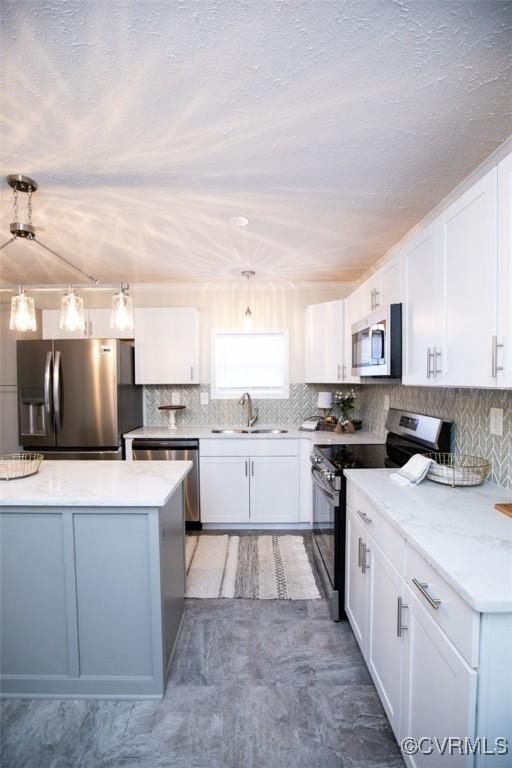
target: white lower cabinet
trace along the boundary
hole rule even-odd
[[[222,457],[202,457],[200,463],[200,477],[201,517],[202,521],[216,523],[249,522],[248,458],[220,456]]]
[[[369,594],[368,604],[367,661],[370,672],[395,735],[399,738],[400,726],[401,677],[404,646],[403,638],[404,634],[403,581],[400,575],[374,541],[370,548],[366,550],[367,557],[371,558],[370,562],[368,590]]]
[[[346,611],[356,638],[364,655],[365,651],[364,643],[367,635],[366,624],[368,603],[367,594],[367,578],[361,567],[361,552],[364,534],[362,528],[354,513],[348,512],[347,517],[346,569]]]
[[[257,441],[245,438],[238,440],[201,441],[207,445],[201,448],[200,469],[201,516],[203,523],[250,523],[265,524],[300,523],[300,507],[299,476],[300,459],[298,441]],[[294,455],[283,455],[287,449]]]
[[[402,714],[400,732],[403,737],[408,736],[417,739],[434,736],[441,740],[448,737],[468,737],[474,741],[477,672],[470,668],[422,604],[418,600],[409,587],[406,587],[406,628],[407,641],[404,648],[402,695]],[[473,765],[474,756],[425,754],[429,749],[428,743],[426,749],[409,758],[411,767],[422,768],[440,764],[468,768]]]
[[[299,486],[298,457],[256,457],[250,459],[250,518],[251,522],[264,523],[294,522],[298,520],[299,510]]]
[[[347,490],[346,563],[346,613],[398,742],[408,738],[422,740],[417,754],[403,756],[409,768],[427,768],[446,765],[452,768],[475,768],[493,764],[493,756],[466,753],[455,743],[449,748],[449,739],[470,740],[474,746],[478,737],[488,739],[491,748],[495,738],[512,726],[511,696],[509,692],[512,679],[508,657],[512,634],[512,616],[497,614],[480,614],[474,611],[406,541],[399,531],[392,527],[378,509],[364,499],[349,479]]]

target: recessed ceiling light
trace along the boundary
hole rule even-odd
[[[229,219],[230,223],[235,226],[239,227],[243,227],[247,226],[249,222],[248,218],[247,218],[243,216],[236,216]]]

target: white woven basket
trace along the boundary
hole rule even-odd
[[[41,463],[44,458],[43,454],[27,452],[19,453],[0,455],[0,480],[11,480],[29,476],[38,472]]]

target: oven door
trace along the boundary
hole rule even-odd
[[[339,620],[339,580],[340,558],[339,547],[340,493],[331,489],[324,479],[319,469],[312,467],[313,495],[313,539],[320,564],[320,571],[326,588],[331,598],[331,612],[334,620]]]

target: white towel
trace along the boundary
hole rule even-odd
[[[408,462],[395,473],[390,476],[394,481],[403,486],[410,485],[418,485],[424,480],[427,475],[433,460],[427,458],[421,454],[415,454]]]

